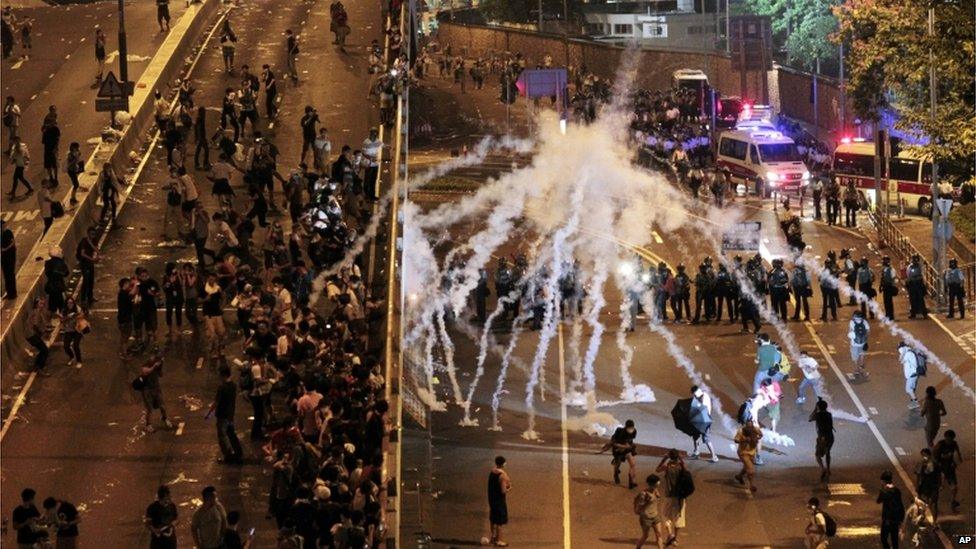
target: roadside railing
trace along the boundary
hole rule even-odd
[[[881,247],[890,249],[904,261],[909,261],[913,255],[919,255],[923,269],[923,279],[929,295],[933,297],[938,297],[942,286],[940,273],[933,267],[929,261],[911,242],[909,238],[902,233],[885,213],[875,210],[869,212],[869,216],[878,233]],[[967,284],[972,285],[971,276],[967,275]],[[967,292],[970,296],[972,290],[968,288]]]
[[[390,170],[391,184],[388,191],[390,206],[388,214],[389,239],[387,243],[386,272],[386,304],[384,360],[386,386],[384,396],[393,417],[384,446],[383,478],[384,492],[384,544],[387,549],[395,549],[400,546],[400,525],[402,484],[402,426],[403,406],[401,396],[403,359],[400,348],[402,337],[402,298],[399,281],[400,255],[400,197],[406,171],[405,159],[402,153],[408,125],[404,119],[406,115],[407,90],[397,95],[396,116],[392,139],[392,153],[390,157]],[[397,27],[401,33],[409,32],[406,23],[407,8],[405,4],[398,14],[390,14],[387,19],[385,29],[391,29],[395,15],[399,18]],[[385,44],[385,54],[388,66],[392,63],[389,48],[389,32]],[[401,36],[404,47],[409,48],[410,43],[409,36]]]

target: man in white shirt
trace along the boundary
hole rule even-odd
[[[820,399],[820,386],[822,382],[821,374],[819,373],[817,361],[805,351],[801,349],[798,365],[803,374],[804,378],[800,383],[797,389],[797,394],[796,403],[800,404],[804,403],[806,399],[805,395],[806,387],[812,386],[816,397]]]
[[[868,323],[860,309],[854,312],[853,317],[849,324],[849,329],[848,336],[850,343],[851,357],[856,369],[853,373],[854,376],[859,376],[867,378],[869,375],[864,366],[865,353],[868,349],[868,336],[870,328]]]
[[[292,311],[292,298],[290,292],[285,288],[283,279],[279,277],[275,277],[273,283],[275,294],[275,313],[280,315],[282,324],[289,324],[293,322]]]
[[[378,198],[380,194],[376,184],[378,176],[379,166],[379,158],[383,145],[380,139],[378,130],[374,128],[370,130],[368,138],[364,140],[361,149],[364,157],[367,163],[365,172],[364,183],[364,190],[367,195],[374,199]]]
[[[916,353],[906,342],[903,341],[898,344],[899,359],[903,369],[903,374],[905,378],[905,391],[910,399],[908,406],[909,409],[918,409],[920,406],[917,399],[916,392],[919,379],[918,373],[918,359]]]

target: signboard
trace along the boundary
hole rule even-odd
[[[96,112],[105,112],[128,111],[128,98],[124,97],[100,98],[96,99],[95,104]]]
[[[114,74],[114,73],[110,71],[102,82],[96,97],[102,98],[119,97],[123,97],[126,95],[121,83]]]
[[[516,84],[521,95],[531,98],[537,98],[558,96],[566,99],[568,78],[566,68],[558,68],[554,69],[529,69],[522,71],[517,80]]]
[[[723,232],[722,239],[722,248],[723,252],[734,251],[751,251],[758,252],[761,241],[761,222],[742,222],[737,224],[730,230]]]

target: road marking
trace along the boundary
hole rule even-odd
[[[873,407],[869,407],[868,409],[871,414],[874,415],[878,415],[879,412],[878,412],[877,408]]]
[[[175,436],[182,436],[185,425],[185,422],[180,421],[182,422],[179,422],[177,428],[175,432]]]
[[[571,549],[570,485],[569,480],[569,464],[567,418],[566,390],[564,344],[562,323],[557,324],[559,374],[560,384],[561,430],[562,476],[563,502],[563,526],[564,548]]]
[[[652,237],[654,238],[655,242],[659,244],[663,243],[663,240],[657,231],[652,231]]]
[[[895,451],[901,456],[906,456],[907,454],[905,450],[903,448],[899,447],[895,447]]]
[[[844,496],[865,495],[866,491],[862,483],[830,483],[828,486],[828,490],[831,496]]]
[[[916,495],[913,480],[895,455],[891,447],[881,433],[874,421],[868,414],[863,404],[836,363],[812,325],[808,322],[804,324],[826,360],[848,394],[854,404],[866,421],[867,425],[910,493]],[[945,547],[951,547],[948,538],[941,530],[937,530],[937,534]],[[900,453],[905,452],[899,446]]]
[[[929,313],[928,318],[932,320],[947,334],[970,356],[976,358],[976,353],[972,347],[968,346],[962,336],[957,335],[948,328],[943,322],[939,320],[935,314]]]

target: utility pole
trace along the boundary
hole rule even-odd
[[[118,33],[119,61],[120,65],[120,78],[122,86],[127,98],[130,93],[127,63],[127,47],[125,25],[125,21],[124,0],[118,0],[118,16],[119,20]]]
[[[819,139],[819,130],[820,126],[819,121],[819,87],[820,65],[820,59],[818,54],[815,60],[815,70],[812,81],[813,109],[813,121],[814,129]]]
[[[731,53],[730,22],[730,0],[725,0],[725,39],[726,53],[729,54]]]
[[[543,4],[542,0],[538,0],[538,32],[541,33],[543,32]]]
[[[933,260],[932,264],[937,276],[934,282],[938,303],[940,307],[944,305],[945,299],[942,276],[946,268],[946,235],[944,225],[947,220],[938,207],[938,165],[937,158],[933,157],[931,162],[932,168],[932,174],[931,190],[932,196]],[[936,111],[937,101],[937,85],[935,69],[935,58],[934,49],[930,48],[929,55],[930,116],[934,126],[937,115]],[[928,12],[928,35],[930,39],[934,39],[935,29],[935,12],[934,5],[930,5]],[[935,137],[930,135],[930,139],[934,141]]]
[[[842,40],[839,45],[839,80],[840,102],[839,110],[840,112],[840,134],[837,139],[844,137],[846,129],[846,93],[845,72],[844,49],[844,44]]]

